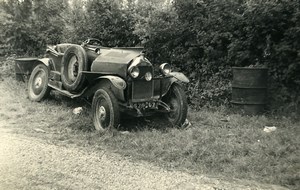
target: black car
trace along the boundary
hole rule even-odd
[[[161,64],[159,68],[159,73],[155,72],[152,64],[144,55],[141,48],[112,48],[102,47],[100,41],[95,39],[89,39],[80,45],[72,44],[60,44],[47,47],[45,58],[33,61],[40,63],[33,70],[29,78],[28,87],[29,98],[33,101],[40,101],[45,98],[50,94],[50,90],[56,90],[62,94],[71,98],[82,97],[92,100],[92,106],[93,122],[96,130],[104,131],[111,127],[118,127],[120,120],[120,114],[125,112],[135,116],[147,116],[160,111],[173,125],[180,126],[186,121],[188,107],[186,96],[180,84],[189,82],[188,78],[183,74],[178,72],[172,72],[169,64],[165,63]]]

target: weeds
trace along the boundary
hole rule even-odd
[[[224,106],[212,111],[207,109],[197,112],[190,110],[189,119],[193,126],[185,129],[173,128],[167,125],[163,119],[158,117],[140,118],[124,118],[119,129],[103,134],[94,131],[89,107],[85,102],[77,100],[71,100],[54,93],[49,99],[40,103],[32,102],[27,99],[24,83],[19,83],[11,78],[6,78],[2,83],[9,96],[17,94],[6,104],[10,106],[9,113],[17,113],[14,119],[14,127],[17,132],[45,139],[52,143],[64,145],[72,144],[93,151],[107,149],[137,160],[145,160],[163,167],[181,170],[193,173],[210,175],[215,177],[231,179],[235,178],[255,180],[260,182],[278,184],[294,189],[300,189],[300,172],[299,146],[300,122],[287,117],[275,116],[242,116],[238,114],[232,114]],[[263,128],[267,125],[273,125],[277,127],[277,131],[270,133],[264,133]],[[80,115],[74,115],[71,110],[81,105],[84,110]],[[7,118],[13,117],[13,114],[0,113]],[[35,129],[42,129],[46,133],[39,133]],[[122,129],[129,132],[122,134]]]

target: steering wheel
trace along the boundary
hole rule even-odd
[[[85,44],[99,46],[101,46],[101,41],[95,38],[89,38],[83,42]]]

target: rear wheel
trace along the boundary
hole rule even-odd
[[[28,84],[28,95],[30,100],[35,101],[40,101],[49,96],[51,88],[48,86],[49,76],[49,71],[47,67],[43,64],[40,64],[35,67],[30,76]]]
[[[95,129],[99,131],[105,131],[111,128],[117,128],[120,122],[120,115],[119,106],[117,100],[113,94],[110,90],[106,88],[102,88],[102,89],[97,90],[93,98],[92,107],[93,121]]]
[[[73,45],[66,50],[62,59],[61,74],[62,72],[61,78],[64,88],[72,92],[77,92],[83,89],[83,87],[85,83],[85,79],[81,72],[86,71],[88,66],[88,62],[87,55],[85,51],[81,46],[77,45]]]
[[[170,107],[171,111],[164,116],[169,120],[169,122],[173,125],[181,127],[185,121],[187,117],[187,113],[188,109],[187,100],[184,90],[182,89],[180,85],[175,83],[175,84],[172,85],[168,93],[163,99],[164,102]]]

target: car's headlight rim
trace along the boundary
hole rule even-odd
[[[129,73],[132,78],[137,78],[139,76],[140,72],[139,68],[136,66],[134,66],[129,69]]]
[[[164,75],[169,75],[167,74],[171,73],[171,68],[170,64],[166,63],[162,63],[164,64],[161,64],[159,68],[161,73]]]

